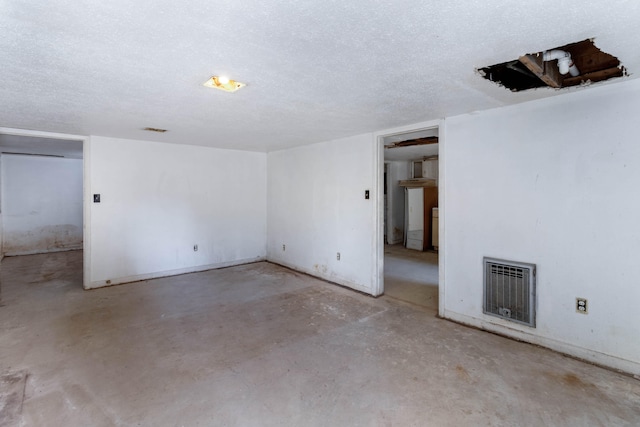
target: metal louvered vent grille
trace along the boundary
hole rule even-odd
[[[534,264],[514,262],[484,257],[484,299],[483,312],[487,314],[529,326],[535,327],[535,288],[536,268]]]

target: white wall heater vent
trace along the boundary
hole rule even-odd
[[[532,327],[535,327],[535,300],[536,268],[535,264],[515,262],[484,257],[484,296],[483,313]]]

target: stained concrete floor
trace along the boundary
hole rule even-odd
[[[384,291],[387,296],[434,310],[438,310],[438,283],[439,279],[438,262],[438,254],[434,252],[424,252],[408,249],[400,245],[385,245],[384,252]]]
[[[386,297],[374,299],[268,263],[261,263],[87,291],[81,289],[81,252],[6,258],[1,263],[0,352],[0,425],[49,426],[577,426],[640,426],[640,381],[527,344],[517,342],[436,318],[432,310]]]

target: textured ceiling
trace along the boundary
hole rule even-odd
[[[83,145],[82,141],[67,140],[15,135],[0,134],[0,153],[27,154],[54,156],[79,159],[83,157]]]
[[[640,68],[640,1],[539,0],[535,2],[491,1],[357,0],[180,2],[173,0],[118,0],[81,2],[68,0],[0,0],[0,126],[81,135],[98,135],[250,150],[267,151],[384,129],[564,93],[549,88],[515,94],[475,75],[476,68],[515,59],[526,53],[539,51],[594,37],[597,47],[618,57],[634,77]],[[201,86],[212,74],[225,74],[248,85],[233,95]],[[165,135],[141,131],[146,126],[169,129]],[[583,87],[563,91],[590,90]]]
[[[439,144],[435,143],[435,144],[422,145],[403,147],[398,147],[384,150],[384,161],[401,161],[416,160],[428,157],[437,156],[439,152],[438,147]]]
[[[384,161],[404,161],[420,159],[420,158],[434,156],[438,155],[438,143],[432,144],[384,148]],[[404,133],[396,135],[387,136],[383,138],[383,143],[386,147],[394,144],[394,143],[416,139],[438,136],[438,128],[432,128],[423,130]]]

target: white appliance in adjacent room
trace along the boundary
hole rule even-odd
[[[432,207],[432,245],[434,249],[434,250],[438,250],[439,244],[439,214],[438,207],[434,207],[433,209]]]
[[[405,216],[406,220],[405,228],[406,232],[405,236],[406,236],[405,246],[410,249],[422,251],[424,246],[424,189],[420,187],[418,188],[405,188],[406,214]]]

